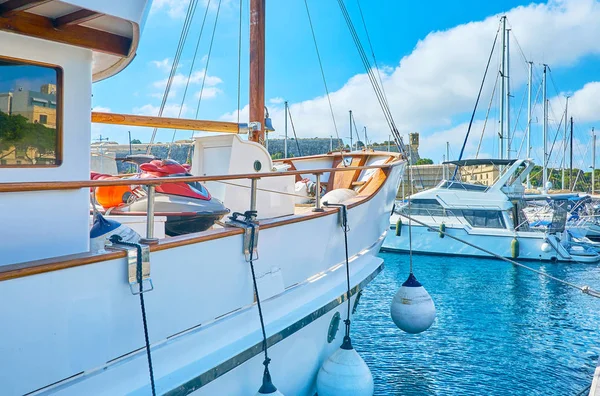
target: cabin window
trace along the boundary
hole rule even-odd
[[[410,206],[411,206],[409,214],[415,215],[426,216],[447,216],[447,210],[443,208],[441,204],[435,199],[412,199]],[[405,207],[407,214],[408,212],[408,206]]]
[[[501,211],[475,210],[462,210],[462,214],[465,219],[472,227],[483,228],[499,228],[504,229],[505,225],[503,217]]]
[[[61,116],[62,70],[57,66],[35,64],[24,61],[0,58],[0,167],[40,167],[61,165]]]

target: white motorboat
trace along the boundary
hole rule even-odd
[[[390,213],[405,162],[398,154],[373,152],[337,153],[288,159],[275,164],[262,144],[264,95],[255,95],[264,88],[264,59],[257,63],[261,51],[253,51],[251,68],[259,80],[258,89],[251,80],[250,127],[228,122],[172,119],[91,112],[91,83],[115,75],[133,59],[149,4],[144,0],[8,1],[0,2],[3,23],[0,27],[0,73],[4,84],[27,84],[29,88],[0,95],[3,115],[28,126],[22,130],[29,142],[23,151],[25,157],[3,166],[0,176],[0,240],[1,357],[0,386],[3,395],[147,395],[152,393],[175,395],[254,395],[263,381],[265,345],[271,360],[270,371],[274,384],[286,395],[314,395],[317,372],[326,358],[341,347],[343,331],[338,331],[340,318],[346,319],[346,301],[356,304],[358,294],[384,267],[377,253],[387,232]],[[146,234],[139,244],[127,245],[115,237],[105,250],[90,252],[89,188],[131,184],[130,180],[89,181],[91,122],[221,132],[225,134],[196,139],[191,176],[136,180],[147,188]],[[235,216],[205,231],[156,240],[154,233],[154,186],[179,182],[202,182]],[[295,178],[309,179],[328,192],[322,200],[346,205],[349,225],[347,246],[340,222],[341,207],[323,206],[318,194],[314,204],[295,205]],[[6,107],[7,100],[27,93],[33,110],[24,116],[16,113],[16,102]],[[251,29],[261,34],[264,55],[264,9],[253,11]],[[262,333],[257,303],[262,302],[266,339]],[[23,146],[20,136],[15,137],[14,146]],[[238,134],[251,132],[249,141]],[[349,270],[349,289],[344,267]]]
[[[489,165],[504,166],[504,171],[493,185],[489,187],[483,185],[471,184],[456,180],[443,181],[435,188],[412,195],[410,199],[410,210],[407,204],[397,209],[390,221],[390,230],[383,244],[383,250],[404,252],[409,251],[408,222],[401,214],[409,215],[426,226],[412,222],[412,247],[414,252],[428,254],[490,257],[487,253],[440,234],[440,230],[503,257],[546,261],[591,262],[600,262],[600,257],[595,250],[572,245],[562,238],[566,216],[566,212],[555,211],[550,226],[543,231],[529,229],[528,222],[522,211],[524,205],[522,198],[524,190],[523,183],[527,175],[533,169],[533,162],[529,160],[463,160],[450,162],[459,167],[468,166]]]

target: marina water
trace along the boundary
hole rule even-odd
[[[390,318],[389,305],[395,292],[408,276],[408,255],[381,252],[386,268],[364,292],[352,329],[354,345],[372,370],[377,395],[575,395],[590,385],[600,350],[600,300],[539,275],[498,260],[471,258],[414,255],[414,273],[435,300],[438,315],[432,327],[422,334],[412,335],[399,331]],[[600,289],[600,267],[587,264],[540,264],[529,261],[529,266],[576,284]]]

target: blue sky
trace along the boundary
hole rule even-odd
[[[395,119],[402,134],[421,132],[421,154],[441,161],[446,140],[450,142],[452,156],[458,155],[501,14],[506,12],[514,34],[511,49],[513,99],[511,116],[514,122],[520,109],[521,115],[514,144],[520,147],[525,114],[520,102],[526,90],[526,65],[514,40],[518,41],[526,57],[536,63],[536,75],[541,75],[541,63],[549,63],[557,90],[549,81],[548,94],[553,112],[549,130],[553,139],[564,104],[563,93],[574,94],[571,107],[576,124],[576,156],[589,162],[588,131],[600,117],[600,82],[600,40],[600,3],[596,0],[570,0],[533,3],[510,0],[496,1],[425,1],[401,2],[390,0],[371,1],[360,0]],[[267,23],[266,96],[276,130],[271,136],[278,137],[283,133],[282,98],[289,101],[300,137],[336,135],[327,104],[303,0],[267,1]],[[167,78],[183,23],[188,0],[155,0],[144,30],[137,56],[131,65],[116,77],[94,84],[94,108],[118,112],[156,115],[164,89],[160,82]],[[336,1],[308,0],[338,127],[339,137],[348,137],[347,111],[352,108],[359,128],[366,125],[373,140],[384,141],[389,133]],[[198,118],[236,120],[237,84],[239,1],[222,0],[206,84]],[[206,24],[181,117],[194,118],[197,106],[197,96],[204,71],[218,0],[211,0]],[[167,106],[165,115],[178,116],[183,93],[202,19],[209,0],[200,0],[178,71],[181,75]],[[495,54],[466,152],[469,157],[475,155],[498,66],[498,58]],[[243,0],[241,106],[247,106],[248,68],[248,0]],[[492,106],[479,156],[497,156],[497,106]],[[92,139],[100,133],[118,141],[126,141],[126,128],[95,126]],[[367,43],[355,0],[347,0],[346,5],[366,48]],[[541,146],[541,121],[532,127],[534,147]],[[131,129],[133,136],[147,142],[151,134],[148,129]],[[171,142],[173,131],[158,132],[157,141]],[[176,139],[190,138],[190,132],[177,132]],[[535,150],[532,156],[539,161],[542,156]],[[247,119],[247,110],[241,113],[242,121]],[[532,88],[538,89],[539,82],[536,78]]]

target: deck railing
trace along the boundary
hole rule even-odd
[[[257,187],[257,180],[263,178],[299,175],[314,175],[316,180],[316,198],[314,211],[319,212],[323,211],[320,198],[321,184],[321,175],[326,173],[333,174],[337,172],[356,171],[391,168],[395,164],[389,164],[358,166],[351,166],[336,168],[326,168],[306,170],[291,170],[246,174],[237,174],[206,176],[181,176],[143,179],[124,178],[116,180],[102,180],[34,182],[20,182],[0,183],[0,193],[14,193],[23,192],[46,191],[76,190],[86,188],[135,185],[140,186],[148,186],[146,219],[147,225],[145,243],[154,243],[158,241],[154,236],[154,207],[155,187],[163,184],[187,182],[202,182],[247,179],[251,180],[250,189],[251,202],[249,206],[250,210],[255,210],[257,190],[262,190]]]

